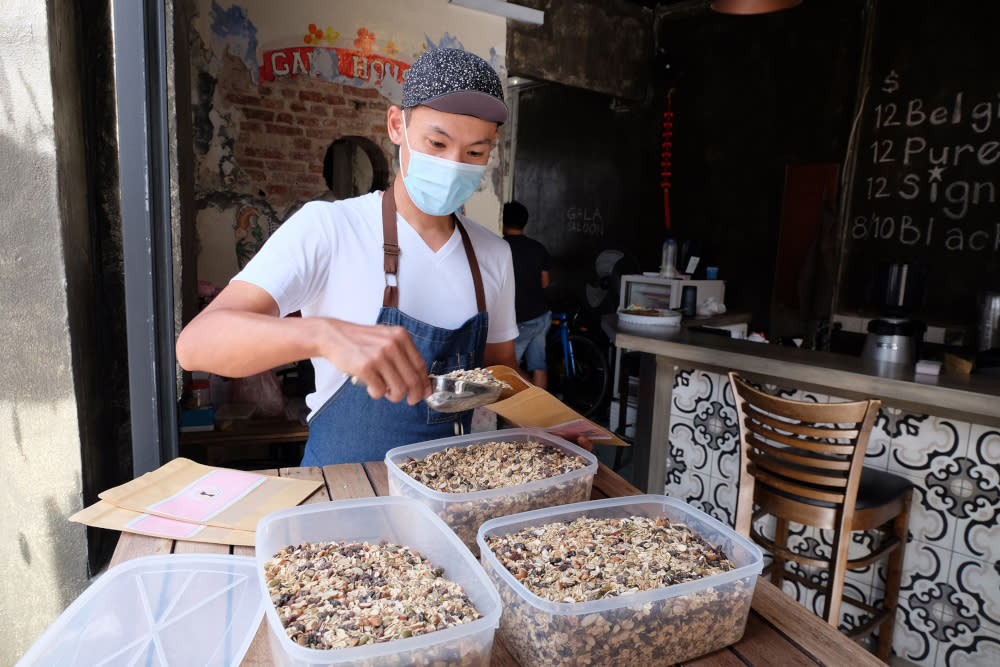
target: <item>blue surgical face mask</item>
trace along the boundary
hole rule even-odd
[[[461,163],[415,151],[409,144],[404,113],[403,120],[404,136],[409,152],[409,162],[407,172],[402,178],[412,202],[421,210],[429,215],[438,216],[449,215],[457,210],[468,200],[478,187],[486,166]]]

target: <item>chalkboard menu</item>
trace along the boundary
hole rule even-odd
[[[932,324],[967,323],[974,318],[978,291],[1000,288],[1000,58],[996,54],[996,29],[1000,24],[1000,2],[942,2],[934,0],[883,0],[877,3],[870,70],[853,155],[855,169],[844,233],[845,237],[839,303],[840,312],[869,312],[868,291],[879,262],[906,262],[925,266],[928,270],[924,305],[916,315]]]

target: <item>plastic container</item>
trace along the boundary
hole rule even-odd
[[[661,495],[644,495],[585,502],[494,519],[483,524],[477,535],[483,566],[498,589],[504,606],[498,636],[521,664],[672,665],[722,648],[738,641],[744,632],[757,578],[762,569],[763,555],[757,546],[722,523],[679,500]],[[487,536],[509,534],[525,527],[572,520],[583,515],[594,518],[638,516],[666,517],[673,523],[682,523],[711,543],[720,546],[737,567],[729,572],[653,590],[585,602],[565,603],[546,600],[529,591],[503,567],[485,542]]]
[[[483,522],[496,517],[563,504],[589,500],[594,476],[599,465],[594,455],[562,438],[535,428],[499,430],[441,439],[394,448],[388,451],[385,458],[391,495],[408,497],[420,501],[442,518],[474,554],[478,555],[477,532]],[[464,447],[498,440],[507,441],[533,441],[550,445],[565,452],[586,459],[587,465],[583,468],[549,478],[515,486],[465,493],[448,493],[430,489],[402,471],[399,466],[411,458],[421,459],[434,452],[451,447]]]
[[[676,240],[669,238],[664,241],[661,252],[661,258],[660,275],[669,278],[675,278],[680,275],[676,268],[678,246]]]
[[[268,594],[265,609],[272,655],[276,665],[343,665],[384,666],[440,663],[489,666],[494,636],[500,616],[500,601],[496,591],[471,553],[437,516],[423,505],[410,499],[386,496],[311,504],[277,511],[264,516],[258,524],[256,539],[257,580],[261,591],[268,591],[264,576],[264,562],[282,547],[307,541],[385,541],[410,547],[424,554],[437,567],[444,568],[444,576],[462,586],[482,617],[469,623],[419,636],[343,649],[318,650],[299,646],[288,638]]]
[[[618,323],[621,328],[648,329],[679,328],[682,320],[682,313],[675,310],[653,309],[647,310],[655,310],[657,314],[636,314],[623,308],[618,310]]]
[[[89,666],[95,665],[218,666],[239,665],[257,632],[266,599],[257,582],[257,567],[254,558],[205,554],[178,554],[136,558],[110,569],[94,581],[57,619],[35,643],[17,665],[26,667],[30,665]]]

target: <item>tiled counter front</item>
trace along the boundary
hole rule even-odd
[[[893,649],[895,654],[917,665],[958,666],[1000,666],[1000,429],[901,411],[884,404],[869,444],[866,465],[891,471],[909,479],[917,486],[910,521]],[[676,370],[670,416],[665,493],[681,498],[732,526],[735,520],[739,462],[738,428],[732,392],[725,375],[699,370]],[[854,596],[869,602],[882,598],[885,579],[884,566],[848,573],[848,585]],[[790,543],[805,551],[819,549],[829,554],[829,536],[799,527]],[[763,390],[782,397],[819,402],[838,401],[836,396],[790,391],[769,384]],[[822,610],[822,598],[814,600],[813,591],[785,581],[785,590],[812,610]],[[841,625],[854,626],[856,610],[845,605]],[[854,538],[862,549],[862,535]]]

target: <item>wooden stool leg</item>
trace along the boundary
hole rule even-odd
[[[889,555],[884,606],[891,612],[879,628],[879,637],[877,655],[880,660],[887,661],[891,651],[896,617],[896,612],[902,573],[902,568],[908,534],[908,519],[912,497],[912,490],[906,493],[904,500],[904,511],[893,520],[892,524],[893,534],[898,538],[900,543]]]
[[[842,602],[849,548],[851,540],[849,531],[844,531],[836,535],[831,558],[826,594],[827,598],[824,605],[824,617],[827,622],[835,627],[839,627],[839,619]]]
[[[780,589],[782,589],[785,571],[786,559],[775,553],[772,554],[773,560],[773,568],[771,574],[771,582]],[[789,523],[787,520],[776,517],[774,539],[775,547],[786,548],[787,546]]]

